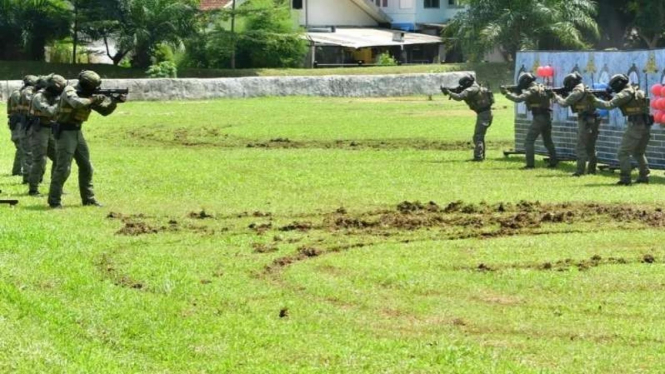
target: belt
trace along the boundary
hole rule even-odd
[[[62,131],[80,131],[81,129],[81,124],[67,123],[59,123],[59,130]]]
[[[490,106],[476,110],[476,113],[480,114],[481,113],[488,111],[492,110],[491,109],[491,106]]]

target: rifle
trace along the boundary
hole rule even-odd
[[[81,91],[77,91],[77,95],[103,95],[110,98],[113,98],[123,103],[125,100],[120,100],[121,96],[129,94],[129,88],[121,89],[100,89],[100,88],[90,93],[85,93]]]
[[[452,88],[441,86],[440,87],[440,88],[443,94],[446,95],[450,92],[457,94],[460,94],[465,89],[461,86],[459,86]],[[450,100],[453,98],[449,97],[449,101]]]
[[[503,91],[504,89],[507,91],[511,92],[515,94],[521,94],[522,90],[521,88],[520,88],[516,85],[501,85],[500,87]]]
[[[17,205],[19,201],[15,199],[0,199],[0,204],[6,204],[12,206]],[[0,193],[2,192],[1,190]]]
[[[613,97],[613,91],[609,88],[605,88],[607,89],[593,89],[589,90],[590,93],[599,98],[605,100],[611,100]]]
[[[545,91],[549,94],[556,94],[565,98],[569,95],[571,90],[565,87],[547,87]]]

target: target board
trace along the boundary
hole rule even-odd
[[[665,49],[644,51],[605,51],[559,52],[530,51],[518,52],[515,67],[515,83],[522,72],[536,72],[540,66],[551,66],[554,72],[552,77],[539,77],[538,82],[551,86],[561,87],[565,76],[573,71],[583,75],[584,83],[589,86],[608,83],[612,75],[622,73],[628,76],[632,84],[637,85],[648,94],[652,101],[658,98],[651,92],[650,87],[655,84],[665,84]],[[597,147],[599,162],[614,167],[618,166],[617,153],[627,121],[618,108],[610,111],[603,111],[602,121]],[[574,159],[577,139],[577,117],[569,109],[553,104],[553,122],[552,137],[559,156],[563,159]],[[658,124],[653,124],[647,156],[651,168],[665,169],[665,128]],[[524,104],[515,104],[515,151],[524,152],[524,142],[532,117]],[[536,153],[546,156],[547,152],[540,137],[536,143]]]

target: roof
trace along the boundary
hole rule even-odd
[[[219,9],[225,7],[229,2],[230,4],[231,0],[201,0],[199,8],[204,11],[210,10],[214,10]]]
[[[442,43],[442,38],[424,34],[405,32],[397,30],[372,28],[336,28],[336,32],[309,32],[306,34],[308,39],[312,41],[317,45],[328,46],[339,46],[359,49],[360,48],[384,46],[393,46],[423,44],[437,44]],[[404,33],[403,42],[393,41],[393,34],[399,32]]]

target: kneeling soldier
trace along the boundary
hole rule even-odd
[[[111,114],[116,108],[119,100],[115,98],[108,98],[103,95],[97,95],[93,93],[101,84],[101,79],[98,74],[93,71],[83,71],[79,74],[77,86],[66,86],[60,96],[55,128],[56,153],[56,169],[51,181],[48,201],[50,208],[62,208],[61,199],[63,186],[70,174],[72,158],[76,161],[79,169],[79,182],[80,194],[83,205],[101,206],[95,198],[92,183],[93,169],[90,159],[89,149],[83,136],[82,125],[89,117],[92,109],[104,116]]]
[[[477,113],[477,117],[473,139],[474,145],[474,161],[483,161],[485,158],[485,135],[493,119],[491,107],[494,102],[494,98],[492,92],[478,84],[473,76],[468,75],[463,77],[459,81],[459,89],[461,92],[456,93],[445,87],[441,87],[441,91],[452,99],[458,101],[464,100],[471,110]]]
[[[648,183],[650,172],[645,154],[650,137],[650,129],[654,119],[649,114],[649,104],[645,92],[629,84],[629,78],[622,74],[617,74],[610,79],[609,86],[616,94],[610,101],[604,101],[594,97],[594,103],[597,108],[608,109],[619,108],[627,120],[627,124],[618,153],[618,157],[621,173],[618,185],[631,185],[631,165],[630,155],[638,162],[639,176],[634,183]]]
[[[590,93],[582,82],[582,76],[577,72],[567,75],[564,79],[564,89],[570,93],[565,99],[553,92],[553,97],[556,103],[563,107],[570,107],[574,113],[578,115],[578,131],[576,152],[577,162],[577,167],[573,176],[579,176],[584,175],[587,169],[589,174],[596,174],[597,158],[595,146],[599,134],[600,118],[595,108],[594,104],[587,99]]]

